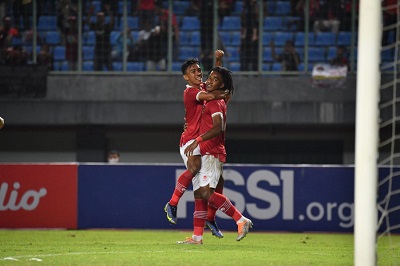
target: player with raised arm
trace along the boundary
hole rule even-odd
[[[168,221],[173,224],[177,224],[177,206],[180,199],[187,188],[190,184],[194,176],[200,171],[201,161],[200,153],[195,153],[188,157],[184,153],[185,148],[199,135],[199,123],[204,101],[208,101],[225,98],[226,94],[222,91],[217,91],[208,93],[205,89],[205,85],[202,81],[203,75],[199,60],[191,58],[184,62],[181,69],[183,76],[187,83],[183,98],[185,109],[185,129],[181,136],[180,143],[180,153],[187,169],[179,177],[170,201],[166,204],[164,209],[166,213]],[[216,208],[210,206],[206,223],[214,235],[222,239],[223,235],[219,229],[215,221]],[[215,66],[221,66],[224,53],[222,50],[215,51],[216,62]],[[223,186],[223,178],[218,186],[217,191],[222,194]]]
[[[203,235],[207,214],[207,206],[210,205],[215,207],[234,219],[238,226],[238,235],[236,239],[238,242],[245,237],[253,225],[252,221],[241,214],[235,207],[227,197],[215,191],[217,185],[222,174],[223,164],[226,160],[225,140],[226,120],[226,115],[227,109],[226,100],[222,99],[213,101],[205,102],[200,122],[200,134],[191,144],[187,146],[184,152],[189,157],[193,154],[201,153],[201,168],[198,174],[192,179],[195,199],[194,228],[193,235],[184,241],[178,241],[177,244],[202,244]],[[234,89],[231,72],[227,69],[222,67],[215,67],[211,70],[206,83],[206,88],[208,92],[217,91],[229,91],[231,95]]]

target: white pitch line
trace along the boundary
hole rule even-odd
[[[0,258],[0,261],[9,260],[16,260],[24,258],[31,258],[35,259],[35,257],[48,257],[63,256],[84,255],[88,255],[109,254],[119,254],[138,253],[137,252],[130,252],[75,252],[67,253],[51,254],[47,254],[23,255],[10,257]],[[167,251],[162,250],[158,250],[160,251],[142,251],[139,253],[163,253]],[[187,250],[185,251],[179,251],[182,252],[186,252],[190,253],[195,252],[200,252],[196,250]]]

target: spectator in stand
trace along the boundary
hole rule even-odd
[[[119,162],[120,160],[120,154],[119,152],[115,150],[112,150],[108,153],[107,158],[107,162],[111,164],[115,164]]]
[[[331,58],[330,64],[334,66],[347,66],[347,69],[350,70],[349,60],[348,59],[347,55],[347,51],[345,47],[343,46],[338,46],[336,51],[336,55],[332,60]]]
[[[133,13],[134,15],[139,17],[139,29],[141,30],[145,28],[146,23],[149,23],[151,28],[155,25],[155,0],[138,0],[136,6],[132,5],[133,9],[134,7]]]
[[[57,5],[57,26],[59,30],[62,34],[62,39],[63,37],[62,43],[65,43],[66,41],[65,39],[67,30],[70,28],[70,22],[71,24],[70,18],[73,17],[77,18],[78,16],[78,8],[76,4],[70,0],[60,0]]]
[[[173,61],[177,61],[178,60],[179,52],[179,45],[180,41],[179,28],[176,16],[172,12],[172,31],[173,37],[172,35],[173,43]],[[156,13],[159,17],[159,23],[165,25],[167,30],[168,30],[169,14],[169,10],[167,9],[162,8],[161,6],[157,5],[155,9]]]
[[[21,16],[23,20],[22,29],[28,31],[31,27],[30,17],[32,16],[32,12],[33,8],[32,0],[14,0],[13,3],[13,11],[15,24],[18,28],[19,27],[21,26]],[[38,16],[41,13],[37,13]],[[37,15],[37,19],[39,18]]]
[[[198,16],[200,11],[201,5],[201,0],[191,0],[190,3],[190,4],[186,10],[185,11],[185,16]]]
[[[340,22],[341,17],[342,19],[343,13],[342,7],[340,2],[336,0],[327,0],[329,1],[325,2],[324,6],[321,6],[321,18],[316,20],[313,25],[314,29],[314,33],[316,33],[328,31],[332,32],[336,34],[339,32]]]
[[[50,46],[47,44],[43,44],[41,47],[40,51],[37,56],[37,64],[41,65],[45,65],[48,66],[48,70],[53,70],[54,68],[54,60],[53,55],[50,51]]]
[[[3,24],[0,28],[0,64],[3,64],[5,61],[8,48],[12,47],[13,41],[14,38],[20,35],[18,29],[12,26],[12,25],[10,16],[5,16],[2,20]]]
[[[68,28],[66,28],[64,32],[65,46],[65,57],[68,62],[68,69],[71,71],[76,71],[77,69],[78,53],[78,44],[80,36],[78,33],[78,27],[77,18],[74,16],[70,16],[68,19]]]
[[[200,61],[202,62],[205,70],[210,70],[213,66],[214,51],[213,47],[214,37],[213,39],[214,27],[214,0],[205,0],[200,2],[201,3],[200,7],[200,22],[201,50]]]
[[[123,31],[121,31],[116,40],[116,42],[114,46],[114,50],[112,52],[112,57],[113,61],[117,61],[122,62],[124,53],[125,52],[123,47],[124,43],[124,36]],[[128,27],[126,30],[126,43],[127,47],[126,51],[127,53],[132,50],[132,49],[134,45],[134,41],[133,37],[131,33],[131,29]]]
[[[20,65],[25,65],[27,64],[29,59],[29,55],[27,51],[23,49],[20,45],[16,45],[13,47],[11,47],[7,49],[5,64],[7,65],[11,65],[15,66]]]
[[[298,66],[300,63],[300,57],[298,53],[296,52],[293,41],[289,40],[288,39],[285,43],[284,49],[282,53],[278,55],[276,53],[275,49],[275,45],[273,41],[271,41],[270,46],[271,44],[272,56],[275,61],[282,63],[282,67],[283,71],[298,71]]]
[[[258,6],[258,2],[255,0],[245,0],[243,4],[243,8],[241,18],[241,38],[240,55],[241,71],[257,71],[258,65],[258,38],[259,40],[258,17],[259,11]]]
[[[305,14],[306,16],[305,8],[307,8],[308,8],[309,14],[309,25],[314,25],[315,21],[319,19],[320,19],[320,4],[319,0],[309,0],[309,6],[307,7],[306,4],[306,0],[299,0],[296,6],[296,10],[297,14],[300,18],[301,19],[297,22],[298,24],[298,31],[304,31],[305,29]]]
[[[111,55],[112,49],[110,38],[110,35],[114,27],[114,18],[113,14],[109,5],[105,5],[105,9],[108,16],[109,16],[110,22],[106,23],[105,12],[97,12],[96,17],[96,22],[91,22],[91,17],[93,13],[93,8],[91,8],[87,17],[86,22],[89,26],[89,29],[95,31],[96,39],[95,49],[94,68],[95,71],[102,71],[105,66],[109,71],[113,71],[112,59]]]
[[[167,42],[168,44],[168,34],[165,23],[160,25],[161,26],[157,26],[152,30],[150,35],[146,42],[145,50],[146,52],[146,67],[147,71],[153,71],[157,70],[166,71]]]
[[[220,25],[223,21],[223,18],[226,16],[230,16],[234,6],[233,5],[233,1],[231,0],[219,0],[218,3],[218,11],[219,23]]]

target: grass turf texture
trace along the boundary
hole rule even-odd
[[[235,241],[237,234],[233,232],[224,232],[224,239],[218,239],[212,236],[208,229],[205,233],[203,245],[179,245],[174,242],[191,235],[190,231],[167,230],[165,231],[149,230],[0,230],[0,265],[149,265],[153,266],[160,265],[263,265],[353,265],[353,234],[285,233],[268,233],[250,232],[246,238],[239,242]],[[378,246],[378,265],[396,265],[400,260],[400,236],[395,236],[394,242],[397,243],[395,250],[390,250],[387,239],[381,239]]]

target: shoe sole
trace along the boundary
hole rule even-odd
[[[172,224],[177,224],[177,222],[173,221],[173,218],[169,217],[167,209],[167,205],[165,205],[164,210],[167,215],[167,217],[168,221]]]
[[[207,222],[206,225],[211,231],[213,236],[217,237],[218,238],[223,238],[222,232],[220,235],[216,234],[214,230],[213,230],[211,226],[207,225],[209,224]]]
[[[246,237],[246,236],[250,230],[253,226],[253,224],[251,220],[249,220],[249,224],[250,223],[248,230],[244,233],[246,234],[244,234],[240,237],[237,238],[236,241],[240,241],[241,240],[245,237]]]

